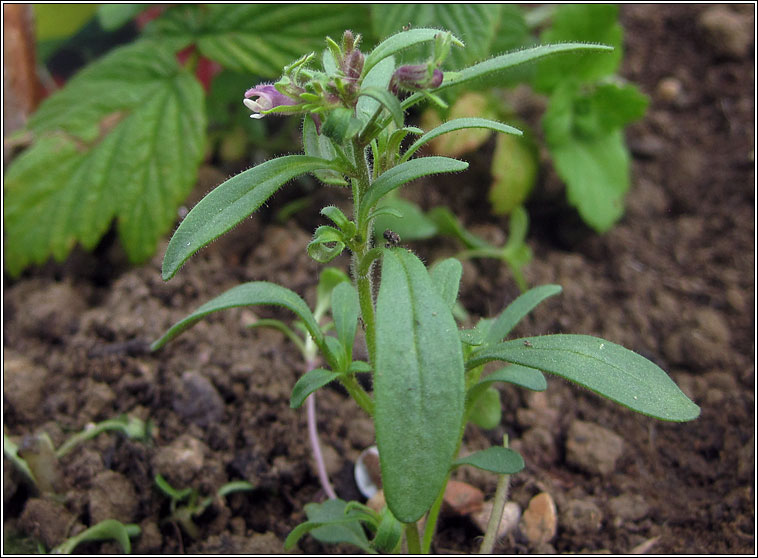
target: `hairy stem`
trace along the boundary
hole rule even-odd
[[[492,511],[488,523],[487,528],[479,553],[482,554],[492,554],[502,518],[505,504],[508,496],[510,475],[504,474],[498,480]],[[504,447],[508,447],[509,443],[507,434],[504,437]]]

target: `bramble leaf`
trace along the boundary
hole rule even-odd
[[[638,354],[617,344],[591,336],[559,334],[512,340],[474,351],[467,363],[467,367],[474,367],[493,360],[500,360],[534,368],[557,375],[576,383],[637,412],[663,420],[683,422],[695,419],[700,413],[700,408],[687,397],[661,368]]]
[[[384,252],[380,287],[376,307],[376,351],[374,381],[376,437],[379,450],[383,484],[388,507],[399,520],[407,523],[416,521],[430,508],[443,486],[458,443],[464,407],[464,388],[463,357],[456,324],[448,305],[438,293],[423,263],[408,251],[396,248]]]
[[[340,36],[345,29],[356,29],[364,25],[368,17],[368,7],[360,4],[344,5],[310,4],[205,4],[201,5],[174,5],[145,31],[171,44],[177,50],[194,43],[203,55],[219,63],[225,68],[266,78],[275,78],[281,75],[283,67],[304,54],[322,49],[325,35]]]
[[[4,196],[6,270],[14,276],[30,263],[42,263],[51,256],[62,261],[78,241],[86,250],[94,248],[113,220],[117,219],[119,237],[131,262],[143,261],[154,253],[159,238],[170,228],[176,217],[176,209],[193,186],[203,149],[206,120],[202,88],[190,73],[179,67],[173,54],[153,42],[142,41],[115,50],[78,74],[61,90],[46,100],[27,123],[34,140],[33,145],[12,162],[5,177]]]

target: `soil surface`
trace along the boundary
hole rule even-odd
[[[512,479],[512,500],[526,510],[532,496],[548,492],[557,506],[558,532],[549,542],[533,545],[517,530],[498,541],[497,553],[648,552],[659,554],[755,553],[755,243],[753,6],[726,7],[737,26],[722,34],[703,16],[709,5],[623,5],[622,18],[627,40],[623,74],[652,97],[647,117],[627,132],[633,155],[633,182],[624,219],[603,237],[589,232],[565,205],[561,183],[546,166],[528,210],[532,220],[528,242],[536,255],[524,272],[530,285],[558,283],[564,291],[541,306],[518,328],[518,335],[566,332],[597,335],[632,349],[655,361],[703,408],[698,420],[683,424],[669,424],[635,414],[555,378],[541,395],[500,386],[504,411],[501,425],[490,431],[469,428],[464,449],[471,451],[499,443],[506,432],[526,461],[526,469]],[[117,244],[107,239],[94,254],[76,252],[66,263],[31,270],[4,288],[4,431],[18,441],[27,433],[47,432],[56,447],[86,425],[124,413],[154,422],[152,444],[106,432],[76,448],[60,461],[62,499],[41,498],[4,462],[4,524],[6,533],[26,534],[43,541],[48,548],[83,528],[109,517],[141,525],[142,535],[135,540],[135,552],[172,553],[282,553],[284,537],[302,520],[304,504],[324,499],[309,451],[305,409],[290,410],[289,391],[305,369],[301,356],[279,331],[245,327],[259,317],[288,315],[264,307],[216,313],[153,355],[146,345],[197,306],[242,281],[270,280],[299,292],[312,305],[319,268],[304,252],[324,203],[342,203],[344,192],[337,189],[313,190],[305,181],[284,190],[260,213],[192,259],[172,281],[164,284],[159,273],[164,246],[147,266],[128,267]],[[358,498],[351,470],[360,451],[374,443],[373,425],[346,394],[335,386],[318,392],[318,425],[331,479],[342,499]],[[462,186],[460,177],[415,184],[406,190],[427,207],[447,203],[469,228],[497,242],[504,240],[504,221],[489,214],[484,190]],[[462,301],[474,319],[498,312],[520,292],[503,263],[478,259],[464,263]],[[195,539],[176,522],[170,520],[169,500],[154,485],[158,473],[174,486],[213,495],[225,482],[246,479],[256,488],[216,500],[194,520],[199,532]],[[476,550],[481,532],[469,518],[447,514],[440,521],[435,549],[442,554]],[[429,263],[459,250],[454,242],[435,239],[411,247]],[[466,175],[467,185],[487,184],[488,148],[466,157],[473,165]],[[308,192],[315,202],[283,224],[272,219],[277,209]],[[494,476],[466,470],[459,478],[480,488],[489,499],[496,489]],[[195,200],[223,179],[229,169],[203,168]],[[325,546],[306,536],[298,546],[299,552],[350,552],[353,548]],[[78,547],[92,553],[119,552],[112,542]],[[734,45],[741,21],[747,26],[748,42]],[[344,255],[333,263],[347,269]]]

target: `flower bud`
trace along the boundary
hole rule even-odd
[[[432,89],[440,86],[443,80],[443,72],[438,68],[431,69],[429,64],[421,64],[417,65],[406,65],[398,67],[391,78],[390,85],[390,90],[396,94],[401,90],[408,90],[413,91],[423,89]]]

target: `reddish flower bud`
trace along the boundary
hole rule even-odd
[[[420,64],[418,65],[405,65],[397,68],[392,77],[390,83],[390,90],[395,94],[402,90],[409,90],[432,89],[438,87],[443,82],[443,72],[437,67],[430,73],[428,64]]]

